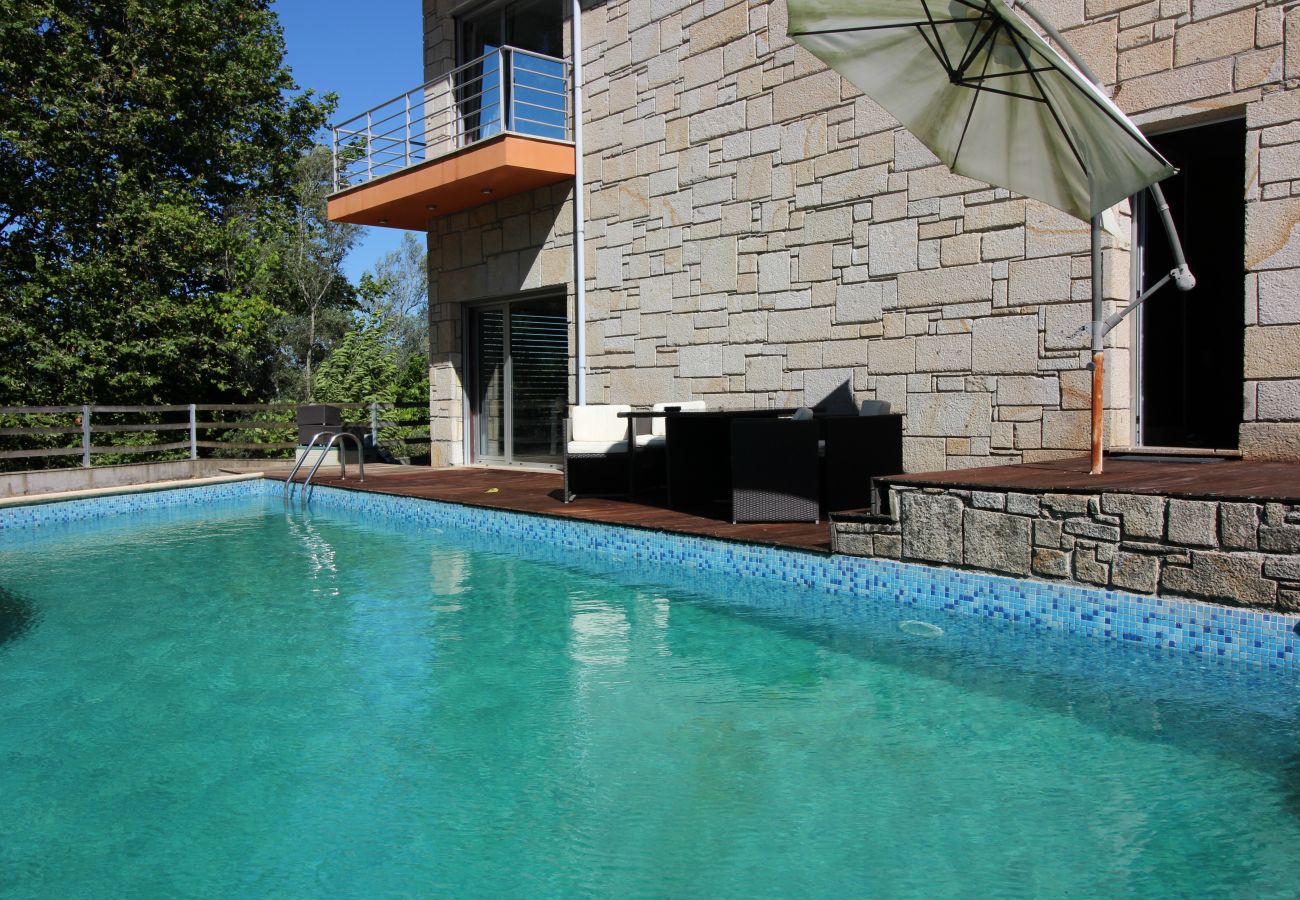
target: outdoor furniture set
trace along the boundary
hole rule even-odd
[[[564,500],[568,503],[577,496],[632,496],[664,488],[671,508],[725,513],[732,522],[818,522],[823,512],[873,507],[873,478],[902,472],[902,419],[884,401],[865,401],[853,411],[792,409],[707,410],[702,400],[657,404],[651,409],[635,410],[625,405],[570,406],[566,429]]]

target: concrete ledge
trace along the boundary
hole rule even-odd
[[[229,472],[260,471],[277,463],[273,460],[210,459],[178,460],[91,467],[44,470],[0,474],[0,499],[25,498],[51,493],[64,493],[122,486],[138,485],[214,476]]]
[[[149,492],[258,480],[263,477],[263,472],[236,473],[162,481],[123,484],[106,487],[96,487],[65,491],[52,491],[24,496],[0,497],[0,509],[19,506],[46,504],[70,500],[86,499],[96,497]]]

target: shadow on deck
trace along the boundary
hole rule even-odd
[[[339,488],[634,527],[826,553],[830,551],[830,523],[733,524],[711,511],[688,512],[667,508],[662,496],[648,494],[633,501],[613,498],[580,498],[567,505],[562,500],[562,474],[550,471],[494,469],[470,467],[442,468],[375,465],[366,467],[366,483],[357,482],[355,467],[350,467],[347,481],[339,480],[336,466],[326,475],[324,466],[312,483]],[[283,481],[290,469],[267,470],[266,477]],[[301,471],[295,481],[304,480]]]

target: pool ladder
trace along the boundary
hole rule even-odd
[[[296,462],[285,482],[285,495],[286,502],[292,495],[293,479],[319,441],[323,438],[329,438],[321,447],[319,455],[302,484],[300,496],[304,504],[310,500],[309,486],[329,451],[340,438],[349,438],[355,443],[358,456],[359,482],[364,483],[364,448],[359,438],[352,433],[330,431],[326,430],[314,435],[301,456]],[[341,444],[338,449],[340,466],[340,479],[346,481],[346,448]]]

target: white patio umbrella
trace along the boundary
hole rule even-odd
[[[1102,340],[1109,330],[1156,289],[1172,279],[1185,291],[1194,285],[1157,183],[1176,172],[1102,90],[1061,36],[1027,4],[1018,4],[1072,57],[1070,64],[1002,0],[788,0],[790,36],[840,73],[899,120],[952,171],[1031,197],[1092,223],[1093,281],[1093,472],[1101,472]],[[1104,319],[1101,292],[1100,218],[1104,211],[1147,187],[1154,187],[1157,207],[1174,246],[1177,268],[1123,311]]]

